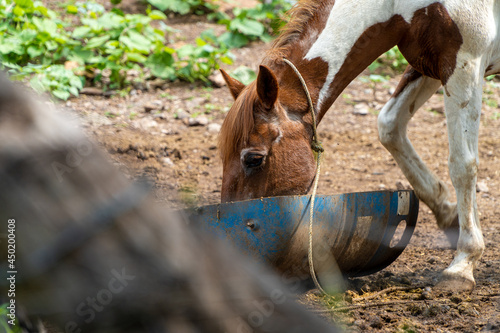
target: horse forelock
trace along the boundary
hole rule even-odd
[[[254,127],[254,115],[253,111],[255,102],[257,98],[257,94],[254,82],[246,87],[241,93],[234,103],[227,115],[222,125],[219,136],[219,148],[222,160],[224,165],[228,162],[232,155],[237,154],[242,145],[248,142],[251,133]]]

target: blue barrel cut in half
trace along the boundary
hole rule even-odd
[[[403,251],[408,244],[415,228],[418,214],[418,199],[413,191],[375,191],[323,196],[316,196],[313,226],[313,247],[315,255],[315,263],[325,254],[334,258],[343,274],[351,277],[367,275],[379,271],[391,264]],[[283,272],[297,273],[308,271],[307,258],[309,239],[309,220],[310,196],[296,196],[273,197],[205,206],[190,211],[190,222],[196,224],[204,231],[228,240],[243,252],[260,261],[271,265]]]

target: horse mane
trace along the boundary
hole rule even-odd
[[[281,30],[279,35],[273,43],[271,48],[267,53],[267,58],[271,60],[281,59],[281,58],[286,57],[286,51],[288,51],[288,47],[301,36],[302,36],[308,24],[328,1],[312,0],[301,0],[287,13],[288,18],[288,22]]]
[[[257,98],[257,93],[254,87],[256,83],[252,83],[244,89],[234,103],[227,115],[222,125],[219,136],[219,141],[218,143],[221,157],[224,164],[226,163],[233,154],[237,153],[240,146],[241,145],[248,142],[250,134],[254,127],[254,118],[253,111],[254,103]]]

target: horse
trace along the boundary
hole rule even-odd
[[[48,332],[210,332],[338,332],[338,327],[316,317],[294,301],[295,297],[290,291],[298,292],[300,288],[237,253],[233,249],[203,233],[200,229],[166,207],[156,204],[154,196],[147,186],[131,182],[118,172],[106,156],[72,123],[43,103],[36,102],[0,74],[0,215],[3,253],[9,253],[9,260],[0,263],[7,277],[0,283],[7,291],[0,296],[0,304],[8,303],[7,321],[15,320],[14,313],[19,319],[24,332],[46,332],[47,325],[58,328]]]
[[[221,198],[223,202],[270,196],[308,194],[316,172],[315,156],[311,148],[315,124],[309,110],[307,95],[311,97],[315,117],[318,123],[348,84],[379,56],[396,45],[409,63],[397,88],[378,116],[379,140],[391,154],[419,197],[432,211],[439,227],[445,231],[457,249],[454,259],[443,272],[436,287],[449,290],[471,290],[475,287],[474,268],[481,257],[485,247],[478,216],[475,187],[478,169],[478,135],[484,77],[500,73],[500,0],[417,0],[302,0],[291,9],[289,21],[262,60],[256,80],[247,86],[220,70],[235,101],[224,121],[219,135],[219,144],[223,167]],[[407,136],[407,125],[415,113],[441,86],[443,87],[450,149],[448,162],[451,180],[456,192],[457,202],[451,202],[449,188],[431,172],[416,152]],[[296,73],[288,61],[298,69]],[[301,83],[301,76],[305,82],[305,88]]]

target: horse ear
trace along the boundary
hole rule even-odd
[[[275,103],[277,99],[278,95],[278,82],[276,77],[274,73],[267,66],[261,65],[259,68],[259,73],[257,79],[257,92],[260,100],[263,104],[266,109],[271,109]]]
[[[239,95],[241,92],[245,87],[245,85],[239,81],[233,78],[226,72],[222,69],[220,69],[220,71],[224,79],[227,84],[234,99],[236,100]]]

